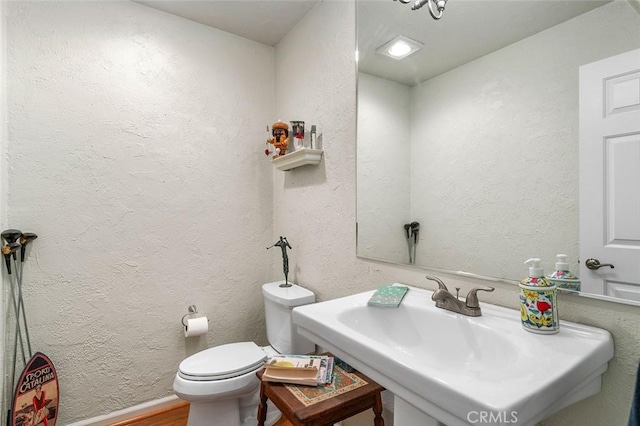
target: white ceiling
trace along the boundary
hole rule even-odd
[[[225,31],[272,46],[278,43],[282,37],[290,31],[302,17],[306,15],[319,0],[178,0],[137,0],[135,2]]]
[[[473,60],[598,7],[612,0],[449,0],[443,18],[439,20],[432,20],[426,7],[412,12],[410,5],[390,0],[358,0],[357,7],[359,70],[371,74],[406,84],[413,85]],[[269,45],[276,45],[319,0],[136,0],[136,2]],[[375,54],[375,50],[399,34],[415,39],[425,44],[422,50],[400,61]]]

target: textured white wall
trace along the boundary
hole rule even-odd
[[[358,253],[369,257],[390,260],[397,262],[408,262],[409,258],[407,241],[403,225],[412,221],[410,213],[410,100],[411,90],[408,86],[359,72],[358,77],[357,155],[359,160],[357,170],[357,185]]]
[[[0,95],[0,127],[0,229],[6,229],[6,202],[8,175],[7,157],[6,153],[7,133],[6,119],[7,109],[6,88],[7,90],[6,73],[7,64],[6,55],[6,7],[7,3],[2,1],[0,4]],[[5,324],[6,310],[4,309],[5,291],[3,291],[2,303],[0,301],[0,336],[2,336],[2,343],[0,347],[4,348]],[[5,375],[0,373],[0,389],[4,390],[5,380]],[[5,359],[4,351],[0,351],[0,366],[4,367]],[[3,273],[0,278],[0,284],[4,290],[6,283],[4,280],[5,275]],[[9,400],[4,393],[1,399],[0,406],[4,407],[4,403]]]
[[[355,94],[354,35],[355,9],[352,1],[324,1],[315,7],[276,48],[276,89],[279,95],[276,104],[277,115],[284,118],[296,114],[303,114],[310,120],[321,123],[325,138],[325,159],[319,166],[296,170],[286,173],[277,172],[274,181],[275,232],[288,236],[295,246],[290,261],[291,268],[296,271],[297,280],[315,291],[321,300],[331,299],[359,291],[372,289],[382,284],[396,281],[427,288],[434,287],[424,279],[425,271],[359,259],[355,256],[355,131],[356,127]],[[605,376],[603,389],[598,395],[565,410],[544,421],[544,425],[567,426],[626,424],[640,351],[640,308],[597,300],[561,295],[559,305],[561,319],[602,327],[614,334],[616,354]],[[483,296],[483,300],[513,308],[518,307],[517,286],[496,283],[497,291]],[[461,286],[464,293],[473,286],[486,282],[443,276],[449,287]]]
[[[355,241],[355,145],[355,91],[356,87],[354,47],[353,4],[331,1],[318,3],[276,47],[275,58],[276,116],[285,120],[299,118],[316,125],[322,135],[324,158],[318,166],[306,166],[287,172],[274,171],[274,236],[286,235],[293,248],[290,254],[291,275],[295,281],[316,291],[319,297],[325,299],[335,295],[330,287],[324,287],[323,283],[339,281],[345,288],[349,288],[358,270],[335,268],[331,265],[342,265],[346,252],[354,265]],[[280,264],[274,263],[274,274],[282,274]]]
[[[7,100],[5,94],[0,97],[0,225],[3,230],[6,223],[6,210],[7,178],[8,168],[6,163],[7,159],[6,153],[7,131],[6,121],[7,117]],[[7,46],[6,39],[6,14],[7,2],[0,2],[0,93],[6,94],[7,86],[7,65],[6,50]],[[0,315],[0,325],[2,322],[3,315]],[[0,352],[0,361],[3,355]]]
[[[34,349],[49,354],[59,372],[61,397],[60,424],[95,416],[172,394],[172,381],[179,362],[191,353],[210,346],[240,340],[265,341],[260,284],[271,278],[272,253],[264,249],[272,242],[272,167],[264,157],[264,126],[273,120],[273,48],[129,2],[8,2],[9,225],[39,234],[24,273],[25,298]],[[211,320],[207,336],[185,340],[180,321],[192,303]]]

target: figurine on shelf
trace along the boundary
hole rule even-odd
[[[274,137],[268,139],[267,142],[273,145],[275,148],[273,159],[277,158],[286,154],[287,149],[289,141],[289,126],[280,120],[272,125],[272,136]]]

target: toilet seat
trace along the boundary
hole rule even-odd
[[[267,354],[253,342],[240,342],[218,346],[202,351],[191,356],[181,362],[179,368],[178,375],[185,380],[200,381],[218,381],[240,376],[258,369],[263,365],[267,358]]]

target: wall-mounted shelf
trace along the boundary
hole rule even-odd
[[[295,151],[272,160],[272,163],[278,170],[285,171],[306,165],[316,165],[320,163],[323,154],[323,150],[304,148],[302,148]]]

